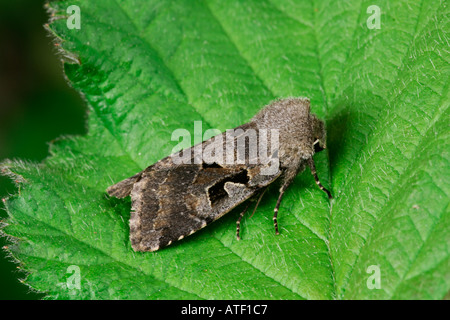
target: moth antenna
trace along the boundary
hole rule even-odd
[[[322,190],[327,194],[329,199],[333,199],[332,198],[331,192],[324,187],[323,186],[320,181],[317,175],[317,174],[314,161],[312,157],[308,159],[308,164],[310,168],[311,172],[314,177],[316,183],[319,187]]]
[[[257,209],[258,206],[263,196],[267,189],[267,186],[261,193],[258,199],[254,209],[251,216],[249,217],[252,218]]]

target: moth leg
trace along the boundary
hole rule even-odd
[[[239,217],[236,223],[236,235],[238,242],[240,239],[240,234],[239,236],[240,230],[240,224],[241,220],[245,214],[248,209],[250,205],[250,201],[248,201],[248,203],[245,207],[243,211],[241,212]]]
[[[247,211],[251,203],[251,200],[249,200],[248,203],[245,208],[241,213],[236,223],[237,224],[236,231],[237,240],[240,240],[240,234],[239,236],[240,228],[240,224],[241,220]],[[256,204],[251,216],[252,217],[256,211],[257,208],[262,198],[262,197],[267,189],[267,187],[265,187],[260,193],[259,197]],[[253,197],[252,199],[254,199]]]
[[[326,189],[321,183],[317,175],[317,174],[314,161],[312,157],[308,159],[308,164],[310,168],[311,172],[314,177],[316,183],[319,187],[322,190],[327,194],[329,199],[332,199],[332,196],[329,190]]]
[[[277,220],[277,216],[280,204],[285,191],[289,185],[289,183],[286,183],[281,187],[279,196],[274,210],[274,214],[273,219],[276,235],[279,235],[278,224]]]
[[[265,187],[262,192],[261,192],[256,204],[253,211],[251,217],[250,215],[250,219],[254,214],[256,212],[257,208],[258,207],[261,200],[264,194],[267,189],[267,187]]]

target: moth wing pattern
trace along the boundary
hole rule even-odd
[[[118,183],[108,188],[107,193],[108,191],[108,194],[117,198],[124,198],[130,195],[132,190],[135,183],[140,179],[141,173],[139,173],[131,177],[121,181]]]
[[[188,152],[192,153],[191,162],[187,164],[175,164],[172,155],[163,159],[139,173],[108,188],[107,192],[112,196],[121,198],[131,195],[132,203],[130,222],[130,240],[134,251],[155,251],[187,236],[193,233],[219,218],[246,200],[252,197],[257,191],[271,183],[281,175],[280,169],[269,175],[260,175],[264,165],[252,162],[249,155],[249,144],[245,145],[245,162],[241,164],[226,164],[225,161],[210,163],[203,162],[196,164],[194,160],[199,150],[203,151],[208,147],[216,143],[223,147],[226,153],[224,142],[228,134],[225,132],[220,135],[222,139],[212,138],[202,143],[200,149],[195,146],[179,152]],[[250,122],[235,129],[256,129],[255,125]],[[233,136],[234,144],[239,136]]]

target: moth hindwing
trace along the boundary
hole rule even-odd
[[[247,123],[223,133],[194,146],[175,153],[150,166],[144,170],[108,188],[106,193],[120,199],[130,195],[132,200],[132,210],[130,220],[130,240],[134,251],[155,251],[187,236],[208,225],[251,197],[259,196],[258,203],[266,187],[278,179],[281,186],[273,217],[276,234],[278,232],[277,216],[283,194],[298,173],[309,167],[318,186],[331,198],[331,193],[321,185],[315,169],[313,155],[325,148],[326,134],[323,122],[310,112],[310,101],[306,98],[289,98],[272,102],[258,113]],[[246,210],[243,210],[237,222],[237,239],[239,239],[239,229],[240,221]]]

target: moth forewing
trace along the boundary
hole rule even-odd
[[[132,210],[130,220],[130,238],[133,249],[137,251],[155,251],[187,236],[206,226],[256,194],[262,195],[261,191],[276,180],[281,182],[280,194],[274,210],[274,226],[278,234],[277,215],[283,194],[298,172],[309,166],[316,180],[319,181],[314,166],[313,155],[318,146],[324,146],[325,129],[322,122],[310,113],[309,100],[305,98],[291,98],[276,101],[267,106],[247,123],[211,138],[195,146],[178,152],[161,160],[139,173],[108,188],[107,192],[112,196],[122,198],[130,194],[132,201]],[[245,210],[237,222],[237,237],[239,240],[239,224]],[[318,182],[319,187],[331,196],[329,192]]]

